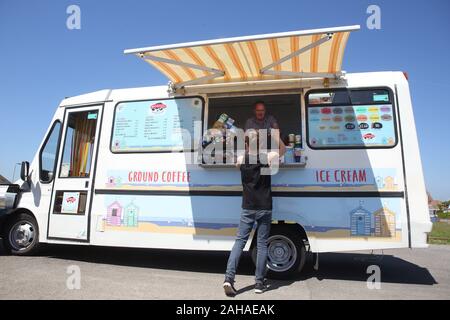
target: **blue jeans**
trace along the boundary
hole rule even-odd
[[[234,282],[234,280],[238,264],[243,250],[249,237],[251,231],[255,222],[257,223],[257,256],[255,276],[256,283],[263,283],[266,272],[267,254],[267,240],[269,236],[272,217],[272,210],[249,210],[243,209],[241,215],[236,241],[232,249],[228,261],[225,279],[228,281]]]

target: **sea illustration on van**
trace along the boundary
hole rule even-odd
[[[106,212],[97,223],[101,225],[96,228],[99,232],[123,231],[180,234],[206,235],[234,236],[238,225],[233,216],[213,218],[209,216],[194,218],[178,205],[173,206],[180,208],[178,214],[167,216],[164,215],[160,208],[151,205],[151,202],[145,197],[140,197],[119,196],[114,198],[110,197],[105,197],[105,206]]]

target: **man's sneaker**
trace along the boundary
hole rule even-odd
[[[256,283],[255,286],[255,292],[256,294],[260,294],[266,291],[267,289],[267,285],[264,283]]]
[[[233,285],[233,282],[231,281],[226,280],[223,284],[224,291],[226,296],[233,297],[235,296],[237,292]]]

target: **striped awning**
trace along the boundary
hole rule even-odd
[[[181,87],[195,84],[233,82],[278,79],[285,78],[334,78],[340,75],[344,52],[350,32],[359,30],[359,26],[342,27],[269,34],[184,43],[125,50],[125,54],[135,54],[167,76],[175,87]]]

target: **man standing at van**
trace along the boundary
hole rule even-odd
[[[264,129],[268,130],[273,129],[280,129],[277,121],[274,116],[266,114],[266,109],[264,101],[257,101],[254,105],[254,116],[250,118],[246,121],[244,129],[246,131],[250,129],[257,129],[255,130]]]
[[[223,285],[226,296],[234,296],[237,292],[234,286],[234,280],[240,257],[248,239],[251,231],[255,222],[257,223],[257,256],[255,276],[255,293],[262,293],[267,289],[264,280],[266,272],[267,254],[267,241],[270,231],[272,215],[271,175],[263,168],[270,167],[278,161],[280,156],[284,154],[285,147],[278,134],[274,137],[280,149],[272,150],[267,153],[260,152],[256,146],[259,146],[258,139],[258,133],[254,129],[247,133],[246,149],[244,155],[237,158],[237,165],[240,169],[243,189],[242,208],[241,217],[235,243],[229,256],[225,278]]]

